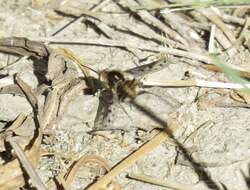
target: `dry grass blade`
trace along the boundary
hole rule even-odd
[[[177,47],[181,49],[187,49],[187,46],[175,40],[172,40],[157,33],[149,27],[143,26],[138,25],[137,27],[131,27],[126,23],[120,22],[119,25],[111,20],[107,19],[105,19],[105,13],[101,13],[101,12],[96,13],[93,11],[96,11],[95,8],[98,8],[100,4],[101,4],[106,1],[102,1],[99,5],[90,11],[82,11],[82,17],[86,16],[91,17],[86,19],[84,17],[83,20],[90,20],[91,21],[104,32],[106,33],[104,34],[110,38],[110,39],[116,37],[118,33],[114,33],[116,32],[115,30],[121,31],[132,32],[131,33],[144,38],[147,39],[159,42],[160,43],[168,44],[173,47]],[[65,14],[70,14],[75,16],[78,17],[80,16],[77,9],[75,13],[73,8],[70,13],[68,10],[59,9],[61,10],[59,11]],[[161,24],[162,27],[166,27],[165,25],[158,20],[152,16],[150,16],[154,18],[150,18],[158,21],[157,22]]]
[[[250,83],[242,85],[243,84],[232,83],[228,83],[212,81],[208,81],[195,79],[192,79],[188,80],[177,80],[159,81],[149,81],[145,80],[141,83],[145,86],[152,86],[171,87],[192,87],[192,86],[208,88],[217,88],[234,89],[241,89],[246,88],[244,87],[250,88]]]
[[[40,41],[49,42],[52,44],[68,44],[89,45],[93,45],[100,46],[113,47],[128,48],[133,48],[140,49],[140,50],[153,52],[170,54],[178,56],[181,56],[196,60],[201,61],[205,63],[212,63],[212,62],[208,56],[209,55],[205,55],[195,52],[190,52],[177,49],[162,47],[152,47],[151,45],[143,44],[137,44],[130,41],[111,40],[109,39],[102,39],[76,38],[70,38],[52,37],[46,37],[44,38],[43,37],[39,38]]]
[[[72,15],[77,18],[72,20],[69,22],[64,20],[51,31],[49,36],[55,36],[73,23],[75,23],[81,21],[82,15],[96,16],[97,15],[96,11],[106,6],[110,1],[111,0],[103,0],[95,6],[89,9],[91,10],[81,9],[79,11],[79,7],[74,8],[67,4],[67,2],[62,3],[60,7],[56,9],[57,12],[69,15]]]
[[[58,111],[58,117],[61,117],[64,112],[65,112],[68,105],[73,99],[83,91],[83,89],[87,88],[86,84],[85,83],[85,82],[80,81],[82,82],[80,82],[73,86],[69,88],[69,90],[64,93],[60,98],[60,103]]]
[[[148,183],[155,185],[169,188],[177,190],[192,190],[192,187],[188,185],[180,184],[176,182],[170,181],[169,180],[156,178],[149,176],[141,174],[129,174],[128,177],[132,179],[138,180],[143,182]]]
[[[43,125],[46,129],[47,128],[56,116],[58,109],[59,103],[59,99],[60,95],[58,93],[59,90],[57,89],[52,90],[54,91],[49,92],[49,94],[47,95],[45,104],[43,109],[42,118]]]
[[[35,172],[31,167],[31,165],[36,166],[38,162],[39,156],[39,152],[42,136],[41,128],[39,128],[37,134],[32,138],[34,138],[34,142],[32,144],[31,148],[27,149],[28,150],[23,151],[19,145],[15,140],[10,137],[8,139],[9,142],[17,153],[19,159],[26,171],[32,179],[32,181],[36,187],[39,187],[39,189],[46,189]],[[0,189],[7,189],[15,187],[19,187],[23,185],[24,184],[23,171],[17,159],[13,159],[15,160],[9,162],[1,167],[0,168],[1,178],[0,185]],[[31,88],[17,75],[16,77],[16,81],[27,97],[34,110],[34,114],[39,114],[37,113],[38,109],[38,102],[36,97]],[[16,128],[21,125],[24,119],[24,115],[23,117],[22,113],[9,129],[13,129]],[[9,183],[5,184],[6,180],[6,179],[11,181],[14,183]],[[37,115],[33,116],[37,118]]]
[[[131,9],[130,6],[131,5],[137,2],[135,1],[129,1],[129,5],[126,3],[128,2],[124,3],[119,2],[118,4],[123,7],[130,10],[132,12],[140,16],[141,20],[150,25],[157,28],[163,32],[171,38],[178,41],[183,44],[183,45],[188,46],[188,42],[174,30],[173,30],[167,26],[155,17],[149,13],[150,12],[144,10],[136,11],[136,12]]]
[[[146,11],[140,11],[136,13],[141,17],[141,19],[144,21],[149,24],[157,27],[161,29],[165,34],[170,36],[171,38],[180,42],[186,46],[188,46],[188,44],[187,40],[186,40],[175,31],[169,28],[148,12]]]
[[[8,127],[6,131],[13,131],[19,127],[21,126],[21,125],[25,120],[27,118],[25,114],[21,113],[21,115],[20,113],[10,127]]]
[[[45,190],[47,189],[41,180],[39,176],[35,170],[34,169],[31,163],[25,154],[25,153],[20,146],[15,140],[13,137],[10,136],[5,139],[10,143],[10,144],[15,151],[16,154],[18,158],[22,165],[22,166],[28,174],[31,180],[31,182],[34,186],[35,187],[39,190]]]
[[[215,34],[216,26],[214,25],[213,26],[212,24],[211,29],[209,40],[208,51],[210,53],[216,53],[215,50]]]
[[[39,151],[42,137],[41,126],[34,134],[34,140],[31,147],[25,151],[23,151],[19,145],[14,139],[14,137],[8,137],[8,139],[7,139],[17,154],[19,159],[27,173],[29,174],[29,176],[32,180],[33,185],[34,185],[39,189],[46,189],[42,182],[40,180],[39,175],[38,177],[31,165],[36,166],[38,162],[39,156]],[[12,180],[13,184],[9,183],[10,184],[4,184],[4,183],[0,181],[0,188],[7,189],[13,187],[19,187],[23,185],[24,184],[23,171],[17,159],[13,159],[15,160],[9,162],[5,165],[0,168],[0,173],[2,173],[3,171],[2,179]],[[20,75],[16,75],[16,79],[15,77],[17,83],[23,91],[34,110],[34,116],[35,118],[39,118],[38,113],[38,101],[34,93],[27,83],[22,80],[19,76]],[[21,118],[20,118],[13,123],[13,128],[14,128],[18,127],[15,125],[21,125],[23,119],[20,115]],[[34,122],[37,124],[39,123]]]
[[[232,92],[230,95],[230,97],[236,101],[243,103],[245,103],[250,104],[250,94],[249,94],[245,92],[239,91],[234,91],[236,92]]]
[[[63,48],[59,48],[58,50],[57,48],[58,53],[60,53],[60,54],[65,56],[65,58],[67,58],[73,61],[74,62],[80,67],[84,74],[87,79],[89,76],[89,71],[84,64],[85,63],[81,63],[83,62],[81,61],[75,56],[73,52],[68,49]]]
[[[61,79],[59,78],[63,78],[63,73],[66,69],[66,66],[64,57],[56,50],[51,50],[51,51],[47,64],[47,72],[45,76],[47,80],[52,81],[52,83],[55,83],[53,82]]]
[[[90,9],[90,10],[94,12],[99,10],[104,7],[109,3],[110,3],[111,0],[103,0],[101,1],[95,6]]]
[[[18,84],[23,91],[24,93],[27,97],[30,103],[33,108],[33,109],[37,111],[38,109],[38,101],[34,93],[27,83],[20,78],[18,74],[17,74],[15,79],[16,79],[17,84]]]
[[[26,183],[25,182],[23,175],[23,171],[21,168],[20,162],[17,160],[19,159],[15,159],[5,164],[0,166],[0,174],[1,178],[0,179],[0,190],[14,189],[22,186]],[[24,153],[30,162],[31,162],[33,167],[37,166],[39,157],[40,155],[39,153],[42,136],[41,130],[37,131],[39,132],[38,136],[34,137],[34,142],[31,148],[24,151]],[[10,126],[11,129],[16,128],[20,126],[22,122],[22,115],[20,115],[20,119],[18,116],[18,119],[12,125],[14,126]]]
[[[227,51],[228,51],[238,45],[245,39],[246,43],[247,41],[247,39],[250,38],[249,35],[250,35],[248,29],[248,28],[250,24],[250,17],[247,17],[244,23],[244,25],[241,31],[239,36],[238,37],[236,41],[233,45],[233,46],[230,47]]]
[[[191,42],[191,45],[195,45],[195,43],[193,43],[193,39],[194,40],[197,42],[201,42],[203,41],[201,37],[199,36],[197,32],[187,25],[186,23],[190,21],[186,20],[185,20],[177,14],[169,10],[168,12],[166,8],[165,10],[166,10],[165,14],[161,14],[163,17],[166,23],[170,25],[177,30],[177,32],[183,36],[190,45]]]
[[[67,190],[70,186],[70,185],[74,179],[77,171],[80,167],[87,163],[96,163],[107,171],[111,170],[110,169],[110,167],[106,160],[100,157],[101,156],[93,155],[84,155],[76,162],[68,173],[65,177],[65,187]]]
[[[133,34],[137,36],[139,36],[145,39],[158,42],[162,44],[167,44],[171,47],[182,49],[187,51],[188,47],[181,43],[175,40],[173,40],[155,32],[155,31],[150,28],[146,28],[145,26],[140,26],[140,25],[136,27],[137,28],[126,26],[115,26],[116,29],[120,30],[124,30]]]
[[[61,104],[60,99],[61,97],[67,90],[72,88],[72,86],[76,85],[80,82],[79,81],[78,79],[66,79],[62,81],[54,86],[53,85],[53,90],[49,92],[48,97],[47,95],[46,101],[44,105],[42,118],[43,118],[43,125],[45,128],[49,128],[53,127],[50,125],[56,120],[58,115],[59,109],[59,105]],[[60,109],[64,109],[62,108],[60,108]]]
[[[78,58],[74,55],[74,53],[67,49],[63,48],[59,48],[57,51],[59,52],[67,58],[71,60],[79,66],[83,73],[88,84],[91,89],[95,89],[95,87],[93,82],[91,78],[90,71],[89,73],[90,69],[91,68],[89,68]]]
[[[224,49],[225,50],[226,50],[232,46],[232,44],[230,40],[226,37],[222,30],[218,29],[217,31],[216,29],[215,35],[215,39],[219,42],[217,43],[221,44]],[[207,23],[207,22],[203,16],[201,12],[201,14],[196,14],[198,13],[194,11],[192,12],[191,13],[191,14],[195,19],[199,21],[198,26],[196,23],[195,27],[202,28],[200,29],[204,30],[208,31],[209,30],[208,25],[209,24],[201,25],[201,23]],[[233,49],[229,52],[228,52],[231,56],[235,54],[237,50]]]
[[[244,19],[239,17],[223,13],[222,14],[222,18],[225,22],[232,23],[236,23],[242,25],[244,25],[245,21]]]
[[[9,37],[11,38],[4,38],[0,39],[0,51],[2,52],[20,55],[25,56],[29,56],[34,57],[38,59],[45,58],[43,57],[48,57],[49,53],[48,50],[45,45],[39,42],[35,41],[28,40],[27,38],[13,37]]]
[[[117,36],[117,34],[115,34],[116,31],[108,25],[101,20],[97,19],[94,17],[86,17],[88,18],[84,18],[83,21],[83,22],[87,23],[86,22],[91,24],[98,28],[99,30],[103,32],[104,35],[111,39]]]
[[[239,74],[241,77],[250,78],[250,71],[245,68],[233,65],[231,65],[229,66],[238,73],[239,73]],[[223,70],[217,66],[216,65],[208,64],[204,64],[200,66],[208,70],[215,72],[223,72]]]
[[[178,124],[177,126],[174,122],[173,124],[170,124],[166,129],[162,131],[148,142],[142,146],[136,151],[123,160],[115,166],[103,177],[94,184],[87,189],[90,190],[97,190],[103,188],[104,188],[110,183],[112,179],[124,170],[135,163],[135,162],[146,154],[150,152],[156,147],[163,142],[169,138],[168,134],[171,130],[172,134],[178,129]]]
[[[224,23],[220,18],[221,17],[216,16],[216,14],[211,10],[213,9],[198,9],[199,12],[205,16],[215,24],[216,24],[216,26],[222,30],[230,41],[232,42],[230,43],[234,43],[236,40],[235,35],[231,31]]]

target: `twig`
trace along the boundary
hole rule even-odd
[[[170,181],[169,180],[156,178],[142,174],[134,174],[130,173],[128,176],[129,178],[141,181],[155,185],[156,185],[173,189],[180,190],[192,190],[193,188],[189,185],[180,184],[176,182]]]
[[[203,129],[211,126],[215,124],[211,121],[209,120],[205,122],[200,125],[186,137],[185,138],[182,143],[183,143],[183,145],[188,141],[191,139],[195,138],[195,134],[196,136],[200,129]],[[180,154],[180,152],[177,152],[176,159],[178,162],[178,158]]]
[[[39,190],[44,190],[48,189],[46,187],[41,180],[39,176],[34,169],[24,152],[20,146],[13,137],[9,136],[6,139],[10,144],[15,151],[19,160],[22,164],[23,167],[28,174],[30,178],[33,185]]]
[[[168,134],[171,130],[173,134],[174,133],[178,127],[176,124],[171,124],[171,125],[164,129],[164,130],[154,137],[148,142],[142,146],[136,151],[123,160],[115,166],[103,177],[94,184],[87,189],[90,190],[98,190],[102,188],[106,187],[106,185],[110,183],[113,178],[120,173],[125,169],[135,163],[138,159],[142,157],[147,153],[148,153],[167,139],[169,138]]]
[[[39,151],[42,138],[42,127],[37,126],[38,128],[38,134],[34,133],[34,141],[32,141],[32,147],[28,148],[25,152],[25,154],[23,151],[20,147],[15,140],[10,137],[7,139],[9,141],[13,148],[16,152],[20,161],[32,180],[33,185],[37,187],[40,190],[46,189],[45,186],[44,187],[42,183],[39,183],[39,176],[38,178],[32,169],[34,168],[30,168],[31,164],[30,165],[29,160],[31,161],[33,166],[36,166],[38,162],[39,156]],[[4,189],[12,189],[15,187],[19,187],[24,184],[23,172],[17,159],[15,159],[0,167],[0,173],[2,174],[0,180],[0,185],[2,188],[7,187]],[[34,111],[34,117],[39,120],[39,117],[38,102],[34,94],[31,89],[25,82],[20,79],[18,75],[17,75],[16,79],[19,85],[27,97]],[[20,117],[17,121],[13,123],[13,128],[18,127],[18,125],[21,125],[23,119],[21,115]],[[6,179],[9,180],[13,182],[12,184],[8,183],[6,185]]]

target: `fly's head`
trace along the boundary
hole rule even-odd
[[[103,86],[104,88],[108,88],[113,89],[119,81],[124,81],[125,79],[123,74],[122,73],[122,72],[114,70],[109,71],[105,70],[103,71],[101,71],[99,75],[99,79],[103,84]]]

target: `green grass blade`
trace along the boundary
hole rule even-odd
[[[241,89],[241,91],[245,92],[249,94],[250,94],[250,88],[249,88],[244,84],[248,83],[248,81],[240,76],[239,72],[231,68],[224,63],[223,62],[218,56],[219,55],[213,54],[210,55],[211,58],[213,63],[222,70],[225,74],[232,82],[240,84],[246,88]]]

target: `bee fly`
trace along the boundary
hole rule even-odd
[[[112,90],[113,93],[117,95],[118,99],[122,101],[127,97],[134,98],[136,95],[136,86],[138,85],[138,81],[135,79],[127,79],[127,77],[125,77],[124,73],[121,72],[116,70],[111,70],[113,71],[102,71],[100,74],[100,82],[101,80],[104,84],[104,88],[108,88]]]
[[[97,129],[103,128],[107,123],[108,117],[108,115],[111,111],[112,105],[116,103],[118,101],[123,101],[128,97],[133,99],[136,95],[136,91],[137,81],[134,79],[127,79],[122,72],[115,70],[108,71],[104,70],[99,73],[99,80],[101,83],[101,89],[99,99],[99,104],[96,116],[94,123],[94,128]]]
[[[137,96],[136,88],[140,86],[140,81],[136,78],[142,77],[147,74],[163,69],[164,67],[168,66],[163,59],[157,60],[146,65],[141,66],[130,69],[123,72],[116,70],[106,71],[108,70],[101,71],[99,74],[99,82],[101,83],[101,87],[99,99],[99,103],[97,112],[94,123],[94,130],[99,130],[106,126],[109,119],[108,116],[111,111],[111,106],[116,102],[124,101],[126,98],[133,99]]]

